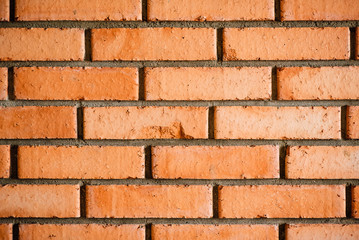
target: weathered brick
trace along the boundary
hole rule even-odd
[[[126,28],[119,28],[117,29],[93,29],[91,34],[92,48],[92,57],[94,61],[115,60],[202,60],[216,60],[216,34],[215,29],[205,28],[136,28],[132,29]]]
[[[78,185],[5,185],[0,187],[0,217],[43,217],[52,218],[54,217],[59,218],[80,217],[80,189]]]
[[[347,109],[347,138],[352,139],[358,139],[359,137],[359,106],[349,106]]]
[[[257,100],[264,99],[268,100],[271,96],[271,68],[267,67],[257,68],[246,67],[242,68],[210,68],[206,67],[202,68],[177,68],[168,67],[164,68],[145,68],[145,96],[146,100],[240,100],[238,99],[248,100],[252,99]]]
[[[0,21],[9,21],[10,13],[10,0],[0,0]]]
[[[353,186],[352,189],[352,217],[357,218],[359,218],[359,186]]]
[[[71,146],[19,146],[18,151],[18,178],[30,178],[34,179],[39,178],[59,179],[63,178],[86,179],[110,179],[133,178],[144,178],[144,151],[143,147],[115,146],[85,146],[81,147]]]
[[[75,61],[84,59],[84,30],[80,29],[70,29],[50,28],[46,29],[40,28],[33,28],[29,29],[23,28],[0,28],[0,61],[31,61],[29,60],[38,61]]]
[[[9,178],[10,176],[10,146],[8,145],[0,145],[0,178]]]
[[[208,134],[208,108],[204,107],[109,107],[105,108],[84,108],[84,139],[148,139],[157,138],[174,139],[207,138]]]
[[[222,218],[326,218],[345,217],[345,185],[298,185],[294,186],[288,185],[266,185],[254,186],[244,185],[242,186],[224,186],[219,188],[219,217]]]
[[[0,224],[0,238],[3,240],[11,240],[13,239],[12,224]]]
[[[141,20],[141,0],[111,1],[113,0],[74,0],[70,1],[66,0],[48,0],[44,1],[40,0],[16,0],[15,9],[15,18],[19,21],[29,21],[74,20],[89,21],[97,20],[104,21],[114,20],[118,21],[125,20]]]
[[[356,28],[356,59],[359,59],[359,28]]]
[[[62,106],[57,107],[53,106],[45,107],[29,106],[23,107],[0,107],[0,139],[10,138],[10,139],[49,138],[77,138],[77,131],[76,108],[72,107]]]
[[[152,218],[209,218],[213,216],[212,208],[212,188],[206,185],[202,186],[164,185],[146,185],[142,186],[136,185],[104,185],[100,186],[86,186],[86,209],[87,217],[94,218]]]
[[[339,27],[337,28],[239,28],[228,28],[224,29],[223,40],[223,44],[224,60],[228,61],[233,60],[322,60],[349,59],[350,52],[349,39],[349,28]]]
[[[8,97],[8,69],[6,68],[0,68],[0,100],[6,100]]]
[[[214,124],[215,136],[216,139],[338,139],[341,137],[340,122],[340,107],[282,107],[250,106],[246,107],[238,106],[224,106],[215,108],[214,118],[215,118]]]
[[[219,147],[207,146],[159,146],[152,148],[152,166],[154,178],[164,178],[215,179],[235,179],[258,178],[279,178],[279,150],[278,146],[223,146]]]
[[[14,86],[16,99],[37,100],[138,100],[138,72],[136,68],[94,68],[90,67],[82,68],[58,67],[53,68],[43,67],[27,67],[23,68],[15,68]]]
[[[291,240],[314,239],[339,239],[354,240],[359,239],[359,224],[342,225],[344,224],[292,224],[286,226],[286,239]]]

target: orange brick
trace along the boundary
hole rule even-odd
[[[340,146],[336,147],[330,146],[293,146],[288,148],[286,159],[286,177],[290,179],[355,179],[359,178],[359,170],[357,166],[359,153],[359,146]]]
[[[100,186],[86,186],[86,209],[87,217],[94,218],[184,218],[209,218],[213,216],[212,208],[212,188],[206,185],[202,186],[162,185],[147,185],[143,186],[129,185],[104,185]]]
[[[15,16],[17,20],[22,21],[67,20],[78,20],[85,21],[98,20],[103,21],[114,20],[118,21],[125,20],[141,20],[141,0],[114,1],[110,0],[75,0],[71,1],[63,0],[45,0],[47,1],[35,0],[30,1],[24,0],[16,0],[15,11]]]
[[[173,224],[169,225],[152,225],[152,240],[173,239],[180,239],[184,240],[203,239],[211,240],[226,239],[239,239],[239,235],[241,239],[253,239],[274,240],[278,239],[278,227],[271,225],[188,225],[190,224],[182,225]]]
[[[3,240],[11,240],[13,239],[12,230],[12,224],[0,224],[0,238]]]
[[[0,49],[0,61],[28,61],[32,60],[37,61],[75,61],[84,59],[84,30],[80,29],[69,29],[51,28],[47,29],[35,28],[28,29],[24,28],[0,28],[0,45],[2,46]]]
[[[154,138],[171,139],[206,138],[208,135],[208,108],[204,107],[109,107],[105,108],[84,108],[84,139],[150,139]]]
[[[168,21],[222,21],[245,20],[274,20],[274,0],[243,0],[239,1],[231,0],[199,0],[195,1],[187,0],[172,1],[154,0],[148,0],[148,20],[153,21],[161,20]]]
[[[235,179],[258,178],[279,178],[279,150],[278,146],[256,146],[252,147],[246,146],[223,146],[219,147],[207,146],[160,146],[152,148],[152,166],[154,178],[174,178],[197,179]]]
[[[15,90],[15,95],[16,99],[47,100],[138,100],[138,72],[136,68],[94,68],[90,67],[82,68],[58,67],[53,68],[41,67],[27,67],[23,68],[15,68],[15,76],[14,80]]]
[[[92,39],[92,57],[94,61],[113,60],[216,60],[216,34],[215,29],[205,28],[138,28],[132,29],[120,28],[118,29],[93,29],[91,37]]]
[[[359,225],[357,224],[346,225],[340,224],[300,224],[296,225],[286,225],[286,239],[291,240],[314,239],[341,239],[352,240],[359,239]]]
[[[215,138],[220,139],[338,139],[341,137],[340,122],[340,107],[282,107],[250,106],[246,107],[238,106],[215,107],[214,119]]]
[[[6,100],[8,97],[8,69],[6,68],[0,68],[0,100]]]
[[[145,96],[146,100],[237,100],[241,99],[246,100],[252,99],[256,100],[263,99],[270,99],[271,95],[271,68],[267,67],[259,68],[252,68],[248,67],[240,68],[177,68],[145,68]]]
[[[8,145],[0,145],[0,178],[9,178],[10,176],[10,146]]]
[[[357,218],[359,218],[359,186],[353,186],[352,189],[352,217]]]
[[[62,106],[57,107],[53,106],[45,107],[29,106],[23,107],[0,107],[0,139],[10,138],[8,139],[50,138],[77,138],[77,131],[76,108],[72,107]]]
[[[242,186],[225,186],[219,188],[219,217],[222,218],[326,218],[345,217],[345,185],[303,185],[299,186],[283,185],[266,185],[254,186],[244,185]]]
[[[43,217],[52,218],[54,217],[59,218],[80,217],[80,189],[78,185],[5,185],[0,187],[0,217]]]
[[[138,147],[100,146],[86,146],[82,147],[68,146],[19,146],[18,153],[18,174],[19,178],[30,178],[34,179],[39,178],[59,179],[63,178],[86,179],[110,179],[133,178],[144,178],[144,151],[143,147]]]
[[[65,239],[80,240],[84,239],[89,240],[96,240],[100,239],[113,240],[117,239],[140,240],[145,240],[145,230],[144,226],[138,225],[112,225],[82,224],[67,224],[63,225],[47,224],[21,224],[19,227],[19,231],[20,239],[25,240],[34,240],[59,239]]]
[[[359,20],[359,5],[357,0],[343,0],[339,1],[335,0],[307,0],[304,2],[301,0],[281,0],[281,17],[282,21],[301,21],[305,20],[312,21],[323,21],[321,20],[329,21],[354,20]]]
[[[243,28],[239,29],[235,28],[228,28],[224,29],[223,41],[224,60],[228,61],[233,60],[322,60],[345,59],[349,59],[350,52],[349,39],[350,38],[349,29],[343,27],[341,28]]]
[[[359,106],[349,106],[347,110],[347,137],[350,139],[358,139],[359,137]]]
[[[278,82],[278,100],[328,100],[351,99],[359,99],[359,67],[355,66],[351,66],[349,67],[322,67],[318,68],[302,67],[279,68],[277,72]]]
[[[359,59],[359,28],[356,28],[356,59]]]
[[[10,0],[0,0],[0,21],[9,21],[10,13]]]

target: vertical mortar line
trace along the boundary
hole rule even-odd
[[[274,11],[275,21],[281,21],[281,3],[280,5],[281,0],[275,0],[274,5]]]
[[[14,83],[14,69],[13,67],[9,67],[8,70],[8,99],[11,100],[15,100],[15,96]]]
[[[356,28],[354,27],[349,29],[350,31],[350,55],[349,59],[351,60],[355,60],[356,58],[356,46],[357,48],[356,43]]]
[[[216,45],[217,43],[217,61],[222,62],[223,60],[223,28],[219,28],[217,29],[216,30],[217,40]]]
[[[83,123],[84,119],[83,114],[83,107],[81,106],[80,105],[77,109],[77,135],[78,139],[82,140],[84,139],[83,130]]]
[[[285,240],[286,236],[285,237],[286,233],[286,224],[279,224],[278,227],[279,236],[279,240]]]
[[[142,21],[147,21],[147,0],[142,0]]]
[[[272,69],[271,80],[271,100],[278,100],[278,85],[277,72],[277,68],[275,65]]]
[[[145,149],[145,178],[147,179],[151,179],[153,178],[152,169],[152,146],[146,146]]]
[[[347,106],[342,106],[341,109],[341,120],[340,118],[341,124],[341,137],[343,140],[347,139],[347,128],[346,130],[347,126]]]
[[[213,207],[213,218],[219,218],[219,212],[218,208],[219,202],[218,195],[219,197],[219,187],[218,185],[214,185],[212,189],[212,196],[213,200],[212,198],[213,203],[212,201]]]
[[[286,145],[280,145],[279,148],[279,171],[280,179],[286,179],[286,169],[285,159],[287,154],[288,146]]]
[[[13,179],[18,179],[18,159],[17,161],[18,153],[18,146],[16,145],[11,145],[10,148],[10,178]]]
[[[349,183],[346,187],[345,192],[346,209],[346,218],[351,218],[352,216],[352,187]]]
[[[150,240],[152,239],[151,232],[152,224],[146,224],[145,227],[145,240]]]
[[[138,95],[138,100],[140,101],[144,101],[145,99],[145,72],[143,66],[142,68],[138,68],[138,83],[139,85],[138,92],[139,90]]]
[[[15,10],[15,3],[16,5],[15,1],[17,0],[10,0],[10,7],[9,11],[10,15],[9,17],[11,22],[16,21]]]
[[[208,139],[214,139],[214,112],[215,108],[214,106],[210,106],[208,110]]]
[[[84,60],[87,61],[92,61],[92,54],[91,37],[91,29],[85,29],[85,53]]]
[[[11,239],[15,240],[19,240],[19,225],[20,224],[17,223],[13,224],[12,230],[13,234],[13,238]]]
[[[86,218],[86,185],[83,181],[80,187],[80,217],[82,218]]]

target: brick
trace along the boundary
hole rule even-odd
[[[2,240],[11,240],[13,239],[12,228],[12,224],[0,224],[0,236]]]
[[[23,68],[15,68],[14,86],[16,99],[37,100],[138,100],[138,72],[136,68],[94,68],[90,67],[82,68],[58,67],[53,68],[47,67],[27,67]]]
[[[204,138],[208,138],[208,108],[204,107],[108,107],[104,108],[84,108],[84,139],[151,139],[155,138],[168,139],[181,139]]]
[[[35,240],[57,239],[63,239],[80,240],[84,239],[89,240],[96,240],[100,239],[113,240],[117,239],[140,240],[145,240],[145,230],[144,226],[140,225],[117,225],[83,224],[66,224],[62,225],[50,224],[20,224],[19,231],[20,239],[25,240],[30,240],[37,239]]]
[[[147,185],[143,186],[129,185],[104,185],[100,186],[86,186],[86,209],[87,217],[94,218],[184,218],[209,218],[213,216],[212,208],[212,188],[206,185],[202,186],[196,185],[192,186],[174,185]]]
[[[238,106],[215,107],[214,118],[215,139],[338,139],[341,137],[340,122],[340,107],[282,107],[250,106],[246,107]]]
[[[84,179],[112,179],[135,178],[144,178],[144,151],[143,147],[115,146],[85,146],[81,147],[71,146],[19,146],[18,151],[18,177],[34,179],[40,178],[57,179],[65,178]]]
[[[10,146],[8,145],[0,145],[0,178],[9,178],[10,176]]]
[[[351,190],[352,190],[352,217],[357,218],[359,218],[359,186],[353,186]]]
[[[350,37],[348,28],[340,27],[342,28],[239,28],[228,28],[224,29],[223,38],[223,44],[224,60],[228,61],[235,60],[322,60],[349,59],[350,51],[349,41]]]
[[[359,59],[359,28],[356,28],[356,59]]]
[[[340,146],[336,147],[332,146],[293,146],[288,148],[285,161],[286,165],[285,172],[287,178],[292,179],[355,179],[359,178],[359,170],[358,166],[359,160],[359,146]]]
[[[80,29],[70,29],[50,28],[46,29],[38,28],[33,28],[29,29],[23,28],[0,28],[0,45],[2,46],[0,49],[0,61],[76,61],[84,59],[84,30]]]
[[[279,178],[279,146],[220,146],[160,146],[152,148],[152,166],[154,178],[185,179],[235,179],[258,178]]]
[[[210,68],[206,67],[202,68],[176,68],[169,67],[165,68],[145,68],[145,96],[146,100],[251,100],[270,99],[271,95],[271,68],[267,67],[257,68],[246,67],[240,68]]]
[[[0,68],[0,100],[7,100],[8,96],[8,69],[6,68]]]
[[[244,185],[242,186],[225,186],[219,188],[219,202],[218,206],[220,218],[328,218],[345,217],[345,185],[298,185],[294,186],[288,185],[262,185],[256,186]]]
[[[216,60],[216,34],[215,29],[205,28],[135,28],[131,29],[125,28],[119,28],[117,29],[93,29],[91,34],[92,48],[92,57],[94,61],[115,60],[167,60]]]
[[[314,239],[341,239],[352,240],[359,239],[359,225],[357,224],[346,225],[340,224],[292,224],[286,226],[286,239],[291,240]]]
[[[4,185],[0,187],[0,217],[24,217],[61,218],[80,217],[80,189],[78,185]]]
[[[239,1],[231,0],[200,0],[194,2],[190,0],[171,1],[157,0],[148,0],[148,19],[151,21],[155,21],[159,20],[164,21],[224,21],[247,20],[274,20],[274,0],[243,0]]]
[[[76,109],[75,107],[59,106],[40,107],[34,106],[25,106],[23,107],[0,107],[0,139],[15,139],[46,138],[77,138],[77,130]]]
[[[306,21],[304,20],[312,21],[332,21],[355,20],[359,20],[359,5],[357,0],[343,0],[339,1],[335,0],[308,0],[304,2],[301,0],[281,0],[281,21]]]
[[[10,13],[10,0],[0,0],[0,21],[9,21]]]
[[[47,1],[35,0],[30,1],[24,0],[16,0],[15,13],[16,20],[21,21],[36,21],[69,20],[92,21],[96,20],[100,21],[104,21],[114,20],[118,21],[125,20],[141,20],[141,1],[139,0],[116,1],[108,0],[76,0],[72,1],[62,0],[45,0]]]
[[[347,109],[347,138],[352,139],[359,139],[359,106],[349,106]]]
[[[182,225],[175,224],[167,225],[159,225],[155,224],[157,225],[152,225],[152,240],[173,239],[180,239],[184,240],[203,239],[211,240],[226,239],[239,239],[239,235],[241,239],[251,239],[274,240],[278,239],[278,227],[271,225],[192,225],[188,224]]]

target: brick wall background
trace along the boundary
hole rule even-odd
[[[121,0],[117,1],[103,0],[0,0],[0,239],[301,239],[359,239],[359,0],[197,0]]]

